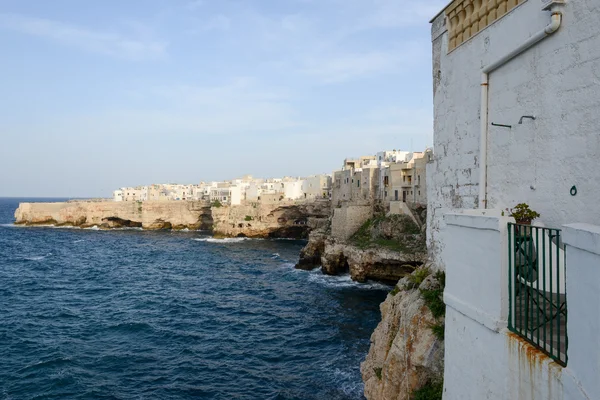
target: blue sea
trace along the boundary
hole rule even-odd
[[[20,201],[48,201],[44,199],[0,198],[0,399],[363,399],[359,365],[368,352],[370,336],[380,318],[379,307],[390,287],[375,283],[357,284],[347,276],[329,277],[316,270],[310,272],[293,269],[303,242],[287,240],[214,239],[201,232],[156,232],[136,230],[101,231],[90,229],[12,226],[13,214]]]

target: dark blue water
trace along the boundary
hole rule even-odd
[[[378,307],[389,288],[376,284],[355,284],[346,277],[327,277],[317,272],[296,271],[293,267],[303,243],[294,241],[243,240],[215,241],[198,232],[101,231],[74,229],[14,227],[10,225],[19,199],[0,199],[0,399],[67,398],[144,399],[361,399],[363,390],[358,366],[368,351],[370,336],[380,317]]]

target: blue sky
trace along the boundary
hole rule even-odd
[[[443,0],[112,0],[94,1],[66,0],[1,0],[0,5],[0,36],[2,89],[0,99],[0,196],[108,196],[115,187],[164,182],[193,182],[230,179],[247,173],[263,177],[290,175],[298,176],[329,172],[339,167],[345,157],[374,153],[384,149],[420,149],[432,143],[432,111],[430,19],[443,7]]]

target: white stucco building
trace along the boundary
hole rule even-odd
[[[432,22],[434,99],[434,156],[427,166],[428,208],[428,248],[438,267],[446,269],[446,322],[444,399],[600,399],[600,314],[596,308],[600,301],[600,196],[600,169],[598,159],[600,150],[600,5],[597,0],[537,1],[509,0],[472,2],[468,0],[454,0]],[[546,298],[548,293],[538,287],[543,274],[566,276],[566,286],[553,294],[564,304],[531,308],[550,323],[565,315],[553,338],[564,337],[560,349],[548,349],[555,340],[541,342],[534,335],[541,328],[526,328],[526,334],[513,334],[514,315],[523,312],[516,307],[517,293]],[[542,215],[535,223],[560,230],[547,238],[548,249],[557,250],[553,263],[545,255],[546,247],[531,241],[532,234],[509,235],[508,215],[501,210],[525,202]],[[523,275],[512,260],[527,240],[533,278]],[[544,353],[555,354],[557,362]]]

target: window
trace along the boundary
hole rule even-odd
[[[360,187],[360,180],[357,180],[357,187],[361,188]]]
[[[419,197],[421,195],[420,191],[419,189],[418,193]]]

